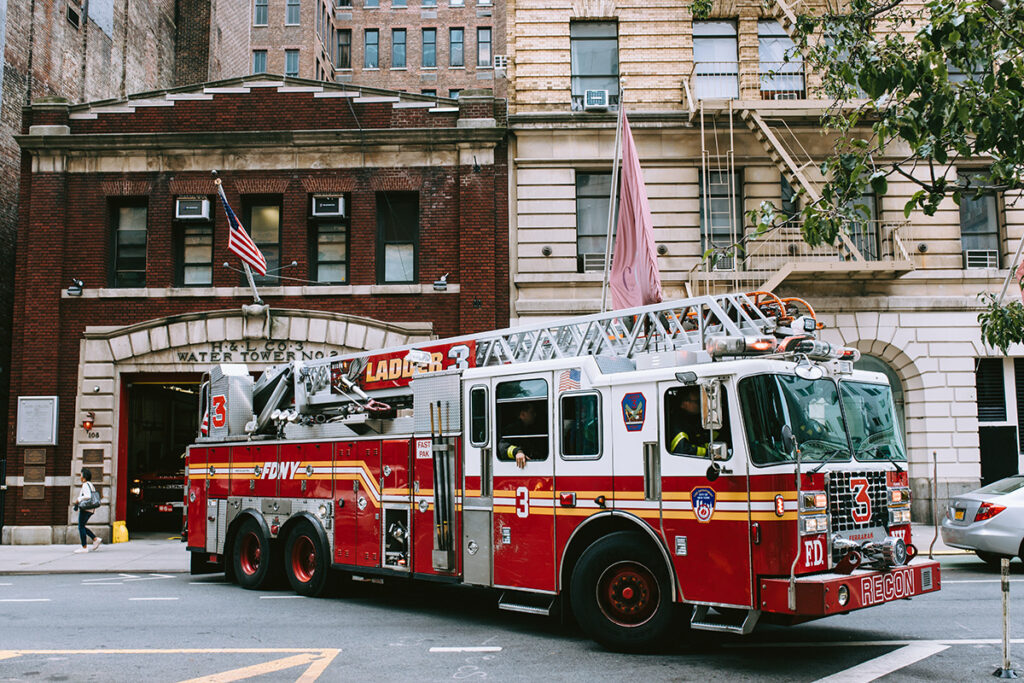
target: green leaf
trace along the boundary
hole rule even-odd
[[[870,183],[873,191],[876,196],[881,196],[887,194],[887,180],[886,175],[880,171],[873,174],[870,179]]]

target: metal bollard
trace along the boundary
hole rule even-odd
[[[993,673],[994,676],[1007,679],[1014,679],[1018,678],[1017,672],[1011,668],[1009,656],[1009,646],[1010,642],[1009,633],[1009,568],[1010,558],[1003,557],[1001,560],[1001,579],[1002,601],[1003,625],[1003,662],[1001,667],[996,669]]]

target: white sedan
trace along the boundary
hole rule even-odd
[[[942,539],[949,546],[975,551],[979,558],[992,565],[998,565],[1002,557],[1024,556],[1024,475],[1014,475],[968,493],[959,495],[949,500],[942,524]]]

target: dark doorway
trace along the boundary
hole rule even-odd
[[[128,383],[127,400],[128,421],[127,450],[127,501],[126,520],[129,531],[148,530],[177,533],[182,529],[184,502],[184,455],[186,447],[195,440],[198,427],[198,400],[199,384],[192,382],[165,382],[140,380]]]
[[[986,485],[1001,479],[1018,473],[1017,428],[1012,426],[989,427],[983,426],[979,428],[982,485]]]

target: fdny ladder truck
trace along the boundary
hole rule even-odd
[[[215,365],[203,385],[200,412],[210,424],[187,451],[187,544],[194,572],[222,570],[246,589],[263,589],[283,573],[295,592],[313,597],[327,590],[335,573],[372,581],[396,576],[499,588],[501,609],[548,615],[557,607],[568,608],[588,635],[612,649],[639,650],[677,638],[676,618],[688,614],[691,628],[747,634],[759,621],[792,624],[936,591],[941,587],[939,565],[918,555],[911,541],[907,460],[885,375],[852,369],[860,353],[817,339],[819,325],[807,303],[762,292],[699,297],[391,349],[276,365],[255,379],[244,365]],[[688,392],[700,401],[696,427],[684,425],[679,403]]]

